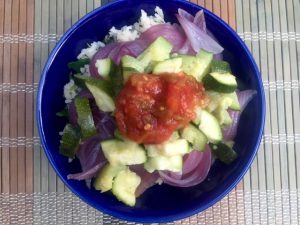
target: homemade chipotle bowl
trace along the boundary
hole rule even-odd
[[[53,50],[44,68],[40,82],[37,99],[37,114],[38,127],[43,147],[50,162],[56,172],[71,191],[88,204],[102,212],[124,220],[147,223],[176,221],[203,211],[219,201],[235,187],[249,168],[258,150],[263,131],[265,112],[264,94],[260,74],[253,58],[244,43],[226,23],[210,12],[190,2],[178,0],[163,1],[157,0],[121,0],[97,9],[83,17],[66,32]]]

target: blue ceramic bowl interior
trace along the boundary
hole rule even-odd
[[[260,141],[263,128],[265,111],[263,90],[259,72],[253,59],[243,42],[230,27],[219,18],[208,11],[205,11],[208,29],[216,36],[221,45],[225,48],[224,59],[230,62],[234,73],[240,82],[239,87],[243,89],[255,89],[257,93],[242,115],[239,125],[235,148],[239,155],[236,161],[228,166],[216,161],[212,168],[206,180],[198,186],[187,188],[177,188],[166,185],[156,186],[150,189],[137,200],[136,207],[132,208],[125,205],[118,201],[109,193],[102,194],[92,189],[87,188],[84,181],[67,180],[68,174],[80,171],[80,166],[77,160],[69,164],[67,158],[60,155],[58,150],[60,137],[59,133],[67,121],[54,115],[64,107],[63,86],[68,82],[69,76],[68,62],[74,61],[82,48],[86,47],[87,43],[98,40],[102,40],[112,26],[118,27],[134,23],[139,18],[141,8],[152,14],[156,4],[163,9],[167,21],[176,22],[175,15],[179,7],[194,14],[202,8],[183,0],[164,1],[160,0],[131,0],[127,1],[121,0],[96,10],[90,13],[74,25],[63,37],[54,49],[47,62],[43,72],[39,87],[37,105],[37,114],[38,126],[43,145],[48,158],[56,172],[68,187],[85,202],[103,212],[125,220],[140,222],[164,222],[177,220],[205,210],[224,197],[241,179],[249,167],[256,154]]]

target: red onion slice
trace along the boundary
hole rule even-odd
[[[167,23],[165,24],[158,24],[153,26],[142,33],[140,38],[146,42],[148,46],[149,45],[159,37],[161,36],[168,40],[173,46],[172,52],[178,52],[179,49],[184,45],[186,38],[185,34],[184,33],[181,28],[177,25],[172,25]]]
[[[188,40],[186,40],[183,45],[178,51],[178,53],[183,54],[187,54],[189,50],[190,44]]]
[[[178,51],[179,54],[186,54],[194,56],[196,55],[196,53],[193,49],[188,39],[187,38],[183,45]]]
[[[211,52],[215,54],[221,53],[224,49],[214,40],[206,33],[203,31],[197,26],[194,23],[179,15],[177,15],[177,18],[182,27],[192,46],[195,52],[199,52],[200,49],[203,49],[209,52]]]
[[[130,170],[136,173],[141,177],[141,182],[135,192],[136,197],[140,196],[142,194],[148,189],[154,185],[155,185],[159,177],[159,174],[156,172],[150,173],[145,170],[143,164],[139,164],[141,165],[134,165],[130,166]]]
[[[101,139],[102,138],[98,135],[90,138],[84,141],[80,144],[80,147],[76,155],[79,160],[83,171],[84,171],[88,170],[101,162],[106,161],[105,157],[101,149],[100,143]]]
[[[205,19],[204,12],[205,11],[201,10],[197,12],[194,18],[193,23],[200,28],[203,32],[207,32],[206,27],[206,23]]]
[[[99,171],[103,166],[105,163],[106,162],[102,162],[98,164],[88,170],[84,171],[80,173],[73,174],[69,174],[67,177],[68,179],[79,180],[79,181],[83,180],[90,179],[96,176]]]
[[[137,39],[137,40],[126,42],[121,43],[121,46],[117,56],[112,58],[117,65],[120,63],[121,59],[124,55],[128,55],[131,56],[136,57],[143,52],[146,47],[148,46],[146,42],[147,41],[145,41],[141,39]]]
[[[129,52],[129,56],[130,55],[134,57],[136,57],[142,53],[148,46],[147,42],[145,40],[141,39],[138,39],[133,41],[127,42],[124,44],[123,48],[127,48]],[[124,56],[124,54],[121,55]]]
[[[115,63],[118,65],[120,61],[119,61],[121,57],[120,56],[120,52],[122,48],[124,45],[124,43],[118,43],[118,45],[109,53],[108,58],[112,59],[114,62]],[[124,53],[124,50],[123,51]]]
[[[183,173],[183,174],[187,174],[194,170],[200,162],[202,159],[204,154],[201,152],[197,150],[193,150],[192,152],[184,156]]]
[[[216,60],[223,60],[223,53],[218,53],[220,54],[214,54],[214,57],[212,57]],[[217,42],[218,42],[216,37],[208,30],[206,31],[209,36],[214,40]]]
[[[180,8],[178,10],[178,14],[186,19],[191,22],[195,21],[194,20],[194,16],[191,15],[191,14],[184,10]]]

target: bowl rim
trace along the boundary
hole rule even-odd
[[[63,182],[74,194],[86,203],[103,213],[123,220],[144,223],[154,223],[171,222],[189,217],[204,211],[218,202],[226,196],[241,180],[250,167],[256,155],[259,148],[263,132],[265,121],[265,97],[264,90],[259,70],[253,57],[245,44],[235,31],[225,22],[220,18],[205,8],[191,2],[183,0],[172,0],[174,1],[194,7],[199,10],[203,9],[206,15],[208,15],[211,19],[216,21],[228,31],[233,39],[240,45],[250,61],[255,71],[255,79],[258,84],[258,93],[260,109],[261,113],[259,118],[261,122],[259,129],[258,137],[255,144],[253,152],[247,163],[243,166],[239,175],[233,179],[232,183],[218,195],[208,203],[200,207],[175,214],[159,217],[150,216],[146,217],[133,216],[129,216],[120,212],[110,210],[100,205],[97,205],[78,192],[74,187],[68,184],[67,179],[63,177],[55,165],[54,160],[49,150],[43,128],[42,122],[41,109],[43,88],[46,80],[46,76],[50,67],[62,45],[65,43],[75,30],[95,15],[108,8],[126,1],[127,0],[118,0],[104,6],[98,7],[84,16],[68,29],[52,50],[49,56],[41,74],[37,95],[36,108],[36,120],[41,143],[44,151],[52,167]],[[138,1],[136,2],[140,3],[143,1]],[[136,0],[129,0],[134,1]]]

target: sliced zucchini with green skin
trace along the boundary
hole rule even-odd
[[[199,61],[199,66],[198,64],[199,69],[198,74],[198,81],[201,81],[204,76],[208,73],[211,65],[211,63],[213,59],[213,54],[210,52],[204,51],[206,50],[201,49],[197,54],[196,56]]]
[[[96,84],[90,83],[91,82],[86,82],[86,85],[87,87],[94,97],[97,105],[99,109],[105,112],[113,112],[115,109],[115,104],[113,98],[105,91],[104,91],[102,87]]]
[[[231,92],[233,93],[225,94],[224,95],[232,100],[232,102],[229,106],[229,108],[233,110],[238,111],[240,110],[240,106],[236,92]]]
[[[201,111],[202,111],[201,107],[197,107],[195,111],[196,116],[194,120],[192,121],[195,125],[199,125],[201,121]]]
[[[149,51],[147,52],[144,51],[144,52],[136,58],[140,61],[141,65],[143,65],[144,69],[144,72],[148,73],[152,72],[153,68],[154,63],[155,64],[153,60],[152,62],[152,56],[150,52]]]
[[[230,66],[230,64],[228,62],[220,60],[212,60],[211,67],[211,72],[224,73],[232,73]]]
[[[223,143],[219,143],[217,144],[210,144],[210,146],[214,155],[221,161],[225,163],[225,164],[229,164],[233,162],[237,157],[238,156],[236,152],[231,148],[225,144]]]
[[[112,193],[116,196],[119,201],[121,201],[127,205],[131,206],[135,206],[136,200],[135,192],[137,188],[141,182],[141,178],[135,173],[131,171],[128,169],[129,170],[124,170],[119,172],[115,178],[113,184],[112,189]]]
[[[80,137],[80,130],[72,125],[71,124],[67,124],[64,129],[63,132],[62,138],[61,138],[59,150],[61,154],[70,158],[74,158],[77,151],[79,147]]]
[[[190,75],[196,78],[197,78],[197,74],[198,74],[197,70],[195,66],[197,59],[195,56],[185,55],[179,55],[174,58],[181,58],[182,60],[182,70],[185,74]]]
[[[102,79],[97,79],[92,77],[79,74],[75,74],[73,78],[76,85],[82,88],[87,88],[86,83],[91,84],[100,88],[105,91],[108,95],[113,96],[112,84],[111,81]]]
[[[180,136],[178,131],[174,131],[168,140],[169,141],[174,141],[180,138]]]
[[[209,112],[212,112],[217,109],[220,104],[221,100],[223,100],[223,98],[221,96],[222,94],[218,92],[212,91],[206,91],[206,93],[210,100],[209,103],[205,109]],[[226,101],[229,100],[231,104],[231,100],[230,99],[226,99]]]
[[[119,129],[116,129],[114,133],[114,137],[119,140],[124,141],[130,141],[128,142],[132,141],[122,135]]]
[[[93,136],[97,134],[96,129],[93,118],[89,102],[90,101],[86,98],[80,97],[76,97],[74,101],[78,118],[77,120],[80,127],[82,138],[85,139]]]
[[[121,60],[122,66],[124,68],[131,68],[141,73],[144,71],[144,65],[137,59],[133,57],[128,55],[124,55]]]
[[[111,86],[111,87],[113,94],[112,96],[115,97],[117,96],[123,87],[123,79],[122,70],[120,66],[119,66],[115,68],[115,70],[110,73],[109,76],[112,85]]]
[[[182,58],[171,58],[158,63],[154,66],[153,71],[154,74],[167,73],[178,73],[182,71],[181,66],[182,68]]]
[[[129,78],[132,74],[140,73],[140,72],[132,68],[126,67],[124,67],[122,68],[123,72],[122,70],[123,78],[123,83],[125,84]]]
[[[188,125],[188,126],[183,129],[181,133],[181,137],[185,139],[192,144],[192,148],[195,150],[204,150],[207,143],[208,143],[208,139],[207,138],[198,128],[191,124]]]
[[[146,163],[144,163],[144,167],[147,171],[151,173],[155,171],[156,170],[165,170],[173,172],[180,172],[182,171],[183,161],[183,156],[179,155],[174,155],[176,156],[172,156],[166,157],[168,156],[163,156],[149,157]]]
[[[218,120],[220,125],[222,126],[226,126],[232,124],[232,120],[227,110],[232,107],[236,107],[240,106],[236,104],[233,99],[235,94],[235,96],[236,96],[235,92],[228,94],[220,93],[212,91],[208,91],[206,92],[209,97],[210,97],[210,101],[209,105],[206,108],[206,110],[214,115]]]
[[[209,73],[211,74],[207,74],[203,79],[203,83],[206,90],[211,90],[222,93],[230,93],[235,91],[237,87],[237,82],[235,76],[229,73]]]
[[[98,71],[98,74],[102,77],[106,79],[110,78],[109,77],[109,74],[113,72],[115,70],[116,66],[114,62],[109,58],[104,58],[106,59],[100,59],[96,61],[95,65]]]
[[[240,109],[240,104],[239,104],[236,92],[228,93],[220,93],[213,91],[208,91],[205,93],[209,96],[210,100],[210,101],[207,107],[206,108],[207,111],[211,112],[215,111],[218,107],[221,107],[225,109],[229,108],[233,110],[239,111]]]
[[[209,73],[210,67],[211,62],[213,58],[213,54],[205,51],[203,50],[201,50],[196,57],[194,56],[184,55],[180,55],[177,57],[182,58],[182,70],[185,74],[193,76],[197,81],[201,81],[204,76],[208,73]]]
[[[126,82],[130,76],[131,75],[135,73],[143,73],[144,71],[145,65],[137,59],[131,56],[127,55],[126,55],[122,57],[121,62],[122,67],[123,83],[127,83]]]
[[[113,183],[113,179],[116,177],[119,172],[126,169],[126,167],[122,165],[112,166],[112,165],[108,163],[103,167],[97,176],[94,182],[94,187],[96,190],[100,190],[101,192],[105,192],[111,190],[112,188]]]
[[[125,139],[120,132],[120,130],[116,129],[114,132],[114,137],[117,139],[121,140],[125,140]]]
[[[200,114],[200,121],[199,129],[203,132],[210,142],[215,143],[220,142],[222,139],[222,131],[218,121],[213,115],[205,110],[202,110]]]
[[[213,113],[213,114],[218,120],[220,125],[223,126],[227,126],[231,124],[232,124],[232,120],[227,110],[227,109],[220,107],[218,107]]]
[[[75,85],[81,88],[86,88],[85,81],[90,78],[90,77],[80,74],[75,74],[74,73],[73,78]]]
[[[183,155],[189,152],[189,145],[187,141],[188,140],[182,139],[176,139],[178,140],[168,141],[161,144],[151,145],[145,145],[146,151],[147,149],[147,154],[149,157],[164,156],[168,157],[178,155]]]
[[[116,139],[111,139],[113,140],[108,140],[101,142],[101,146],[104,154],[106,158],[110,163],[112,165],[133,165],[145,163],[147,159],[145,150],[139,145],[137,143],[130,141],[123,141]]]
[[[71,69],[77,73],[81,73],[81,70],[80,69],[91,62],[90,61],[88,58],[83,58],[85,59],[80,59],[76,61],[68,63],[68,68]]]
[[[206,110],[207,110],[215,116],[219,122],[220,125],[222,126],[226,126],[231,124],[232,122],[232,120],[227,110],[232,103],[233,101],[230,97],[226,96],[229,94],[224,94],[212,91],[208,91],[207,93],[210,98],[211,99],[209,104],[206,108]]]
[[[170,54],[172,50],[173,46],[172,45],[169,41],[162,37],[159,37],[153,42],[138,56],[138,60],[144,65],[144,68],[148,67],[151,63],[152,62],[159,62],[170,58]]]

